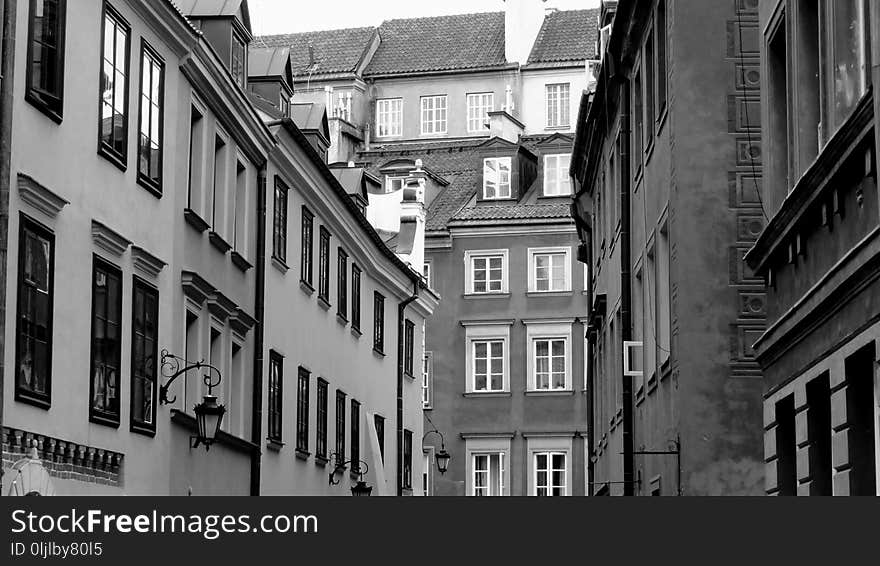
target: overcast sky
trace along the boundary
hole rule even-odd
[[[367,26],[375,26],[388,19],[431,16],[478,12],[503,11],[504,0],[249,0],[253,28],[256,35],[262,35]],[[545,5],[563,10],[591,8],[599,6],[600,0],[548,0]]]

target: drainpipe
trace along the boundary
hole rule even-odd
[[[595,407],[594,384],[595,380],[594,371],[593,356],[596,346],[597,333],[589,332],[590,320],[592,316],[588,316],[587,337],[590,346],[589,352],[585,352],[586,360],[587,381],[586,385],[588,414],[587,421],[587,451],[588,495],[594,495],[594,446],[594,423]],[[589,301],[588,312],[591,315],[594,289],[592,279],[593,275],[592,236],[591,231],[591,242],[586,246],[587,264],[587,296]]]
[[[622,97],[621,130],[621,165],[620,205],[621,219],[620,251],[621,271],[621,327],[622,341],[632,341],[631,285],[630,198],[631,169],[630,164],[630,149],[631,130],[629,110],[631,100],[631,91],[628,83],[622,82],[624,93]],[[622,389],[623,423],[623,468],[624,496],[634,496],[634,450],[633,427],[633,380],[631,376],[623,376]],[[622,354],[617,363],[622,364]]]
[[[398,330],[397,351],[398,355],[397,372],[396,404],[397,424],[397,496],[403,496],[403,461],[404,411],[403,396],[405,343],[405,313],[407,306],[416,300],[419,295],[419,279],[413,279],[413,295],[401,302],[398,306]]]
[[[11,163],[14,69],[17,0],[2,0],[3,11],[2,31],[3,35],[2,48],[2,60],[0,60],[0,120],[0,319],[6,321],[7,267],[9,219],[9,203],[11,176]],[[3,383],[7,377],[7,372],[4,366],[6,340],[0,336],[0,391],[0,430],[2,430],[4,401],[3,394],[5,387]]]
[[[253,369],[252,412],[252,431],[251,440],[254,446],[251,459],[250,496],[260,496],[261,474],[262,416],[263,415],[262,400],[264,333],[265,287],[265,274],[266,260],[265,255],[266,241],[266,164],[261,167],[258,177],[257,213],[257,253],[255,303],[255,339]]]

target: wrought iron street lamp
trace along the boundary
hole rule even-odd
[[[372,486],[370,486],[364,481],[364,477],[369,469],[367,463],[361,460],[344,460],[344,457],[340,457],[333,451],[329,456],[330,460],[336,463],[329,475],[329,485],[337,485],[341,482],[336,476],[344,472],[348,464],[356,463],[358,467],[356,471],[358,478],[355,484],[351,486],[351,490],[352,496],[360,497],[365,496],[370,496],[372,491]]]
[[[448,468],[449,463],[451,459],[451,455],[445,450],[445,440],[444,436],[428,418],[428,421],[433,428],[424,434],[422,442],[424,446],[424,440],[431,434],[436,434],[440,436],[441,442],[441,449],[435,454],[435,458],[438,470],[442,476],[445,474]]]
[[[166,382],[159,387],[159,402],[163,405],[176,402],[176,397],[168,399],[168,390],[176,378],[192,370],[205,370],[203,377],[203,382],[207,387],[208,391],[201,402],[195,405],[193,409],[197,422],[197,436],[191,437],[191,447],[195,448],[202,444],[207,451],[216,440],[226,409],[222,404],[218,404],[217,397],[212,394],[213,389],[220,384],[222,377],[218,369],[202,360],[198,362],[192,362],[163,350],[161,361],[162,375],[166,378]]]

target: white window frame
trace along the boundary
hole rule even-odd
[[[570,165],[571,154],[553,154],[544,156],[544,196],[570,196],[572,192],[571,179],[568,172]],[[569,160],[564,170],[560,164],[563,159]],[[550,190],[551,186],[556,188],[552,191]],[[567,190],[563,190],[563,186],[567,186]]]
[[[395,98],[382,98],[376,100],[376,136],[381,138],[396,137],[402,136],[403,108],[403,99],[399,97]]]
[[[429,259],[425,259],[423,266],[423,274],[426,280],[428,288],[433,288],[433,261]]]
[[[423,466],[422,475],[423,479],[422,486],[422,495],[426,497],[428,496],[432,496],[434,491],[433,486],[434,475],[433,470],[433,463],[435,459],[435,448],[432,446],[423,447]]]
[[[529,277],[528,288],[530,293],[541,293],[572,292],[572,254],[571,247],[549,247],[545,248],[528,248],[529,270]],[[564,254],[564,267],[565,279],[563,289],[558,289],[538,290],[537,279],[537,256],[546,255],[557,255]],[[550,280],[552,284],[552,276]]]
[[[497,249],[493,250],[467,250],[464,255],[465,267],[465,294],[472,295],[481,295],[504,294],[509,293],[509,279],[508,275],[509,255],[509,250],[505,249]],[[502,270],[501,289],[497,291],[491,291],[488,289],[489,285],[489,273],[487,268],[487,290],[484,292],[476,292],[474,289],[474,260],[479,259],[495,258],[500,256],[502,265]]]
[[[407,175],[386,175],[385,189],[385,193],[390,193],[404,189],[406,185],[406,181]],[[400,188],[394,188],[395,183],[399,181],[400,184]]]
[[[545,123],[547,128],[555,129],[569,128],[571,125],[571,83],[567,82],[560,83],[551,83],[545,84]],[[551,112],[551,96],[555,98],[556,106],[556,112]],[[564,91],[566,94],[564,105],[562,95]]]
[[[527,360],[527,391],[534,392],[567,392],[573,390],[572,365],[572,352],[573,344],[572,335],[573,319],[567,320],[543,320],[535,321],[527,320],[523,321],[527,328],[526,335],[528,347]],[[564,388],[554,388],[551,380],[548,388],[538,389],[537,384],[537,343],[541,340],[563,340],[565,344],[565,373]]]
[[[488,112],[494,111],[494,92],[482,92],[480,93],[467,93],[467,131],[470,133],[487,133],[486,125],[489,121]]]
[[[483,200],[503,200],[512,198],[512,157],[492,157],[483,159]],[[496,163],[496,169],[499,173],[499,178],[496,188],[496,195],[491,197],[487,195],[487,168],[490,161]],[[507,183],[502,182],[500,175],[501,171],[500,169],[502,165],[507,165]],[[506,186],[507,188],[506,193],[501,190]]]
[[[447,133],[448,129],[448,104],[447,95],[438,95],[424,96],[420,98],[420,111],[421,135],[442,135]]]
[[[431,409],[433,401],[433,352],[426,352],[423,356],[422,381],[422,400],[424,409]]]
[[[537,497],[537,455],[550,453],[565,454],[565,496],[572,496],[573,467],[572,462],[572,437],[568,436],[564,437],[547,435],[548,436],[528,436],[527,441],[527,446],[529,462],[528,469],[529,495]]]
[[[497,437],[485,436],[478,438],[465,438],[466,474],[466,496],[475,496],[475,456],[486,454],[499,454],[501,459],[502,469],[499,475],[501,493],[497,496],[510,496],[511,442],[510,437]]]
[[[483,322],[477,324],[461,323],[466,326],[465,345],[465,392],[474,395],[486,394],[510,393],[510,327],[513,321],[502,321],[497,323]],[[476,390],[475,357],[475,345],[479,342],[502,342],[502,389],[488,389],[491,385],[491,379],[487,379],[487,390]]]

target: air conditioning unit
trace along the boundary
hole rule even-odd
[[[623,344],[623,357],[624,375],[632,377],[643,377],[643,342],[639,341],[625,341]]]

